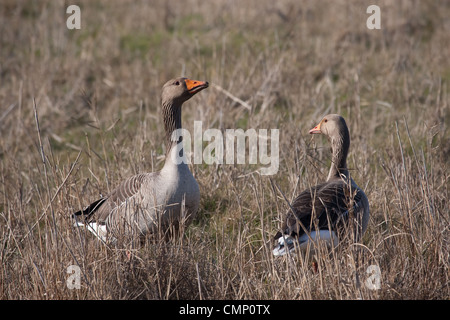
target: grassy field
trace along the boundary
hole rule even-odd
[[[81,30],[68,30],[66,25],[68,1],[6,1],[0,5],[0,299],[449,299],[449,239],[450,73],[450,2],[444,1],[273,1],[266,0],[162,1],[76,1],[81,9]],[[159,170],[164,162],[164,136],[160,112],[160,90],[166,80],[182,75],[210,82],[211,86],[184,105],[183,127],[191,131],[196,120],[202,120],[204,128],[280,129],[280,166],[276,175],[260,176],[257,164],[190,165],[200,186],[201,198],[199,214],[180,239],[165,243],[146,242],[141,248],[105,246],[82,229],[73,229],[70,215],[115,187],[118,182],[134,174]],[[283,194],[290,200],[300,191],[325,179],[331,158],[327,142],[322,136],[311,136],[307,133],[326,113],[338,113],[346,118],[352,139],[348,163],[353,179],[364,189],[370,201],[371,215],[368,230],[360,243],[348,244],[328,253],[319,248],[314,257],[319,269],[314,273],[310,256],[297,254],[278,258],[272,257],[273,238],[288,207]],[[366,8],[375,2],[381,7],[381,30],[368,30]],[[81,288],[70,289],[68,268],[73,265],[80,268]],[[379,269],[380,287],[374,290],[365,284],[371,277],[372,265]]]

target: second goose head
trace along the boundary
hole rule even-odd
[[[328,139],[331,145],[332,153],[332,163],[327,181],[333,178],[340,178],[342,173],[343,174],[348,177],[348,171],[346,161],[350,143],[350,137],[347,125],[343,117],[337,114],[328,114],[314,128],[309,131],[310,134],[324,134]]]

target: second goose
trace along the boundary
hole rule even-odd
[[[344,118],[336,114],[331,114],[324,117],[319,124],[309,131],[310,134],[324,134],[331,145],[332,153],[331,165],[326,182],[312,187],[300,193],[292,203],[281,229],[274,238],[278,242],[273,251],[274,256],[283,255],[296,248],[305,249],[309,243],[320,239],[336,245],[341,237],[349,229],[350,223],[355,226],[353,231],[356,239],[360,239],[366,230],[369,219],[369,202],[363,191],[350,176],[346,161],[350,143],[349,131]]]

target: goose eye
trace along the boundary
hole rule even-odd
[[[326,124],[327,120],[327,119],[325,119],[324,121]]]
[[[176,80],[175,85],[179,86],[177,85],[180,85],[180,83],[181,82],[177,81]]]

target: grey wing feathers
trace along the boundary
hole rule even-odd
[[[344,222],[348,219],[349,210],[353,207],[356,210],[363,194],[360,190],[352,190],[351,187],[341,180],[337,180],[317,185],[304,191],[293,201],[291,206],[294,211],[289,210],[286,216],[285,221],[280,231],[276,234],[275,239],[281,237],[282,233],[293,236],[301,236],[304,232],[299,223],[299,220],[307,230],[335,228],[337,223]]]
[[[143,173],[131,177],[127,179],[122,182],[107,196],[96,201],[90,205],[84,210],[76,213],[73,215],[87,215],[86,219],[92,221],[97,221],[101,223],[105,221],[113,209],[118,206],[137,193],[148,175],[149,174]]]
[[[139,174],[125,180],[114,189],[109,196],[109,197],[114,203],[119,204],[123,202],[137,193],[141,186],[146,174]]]

